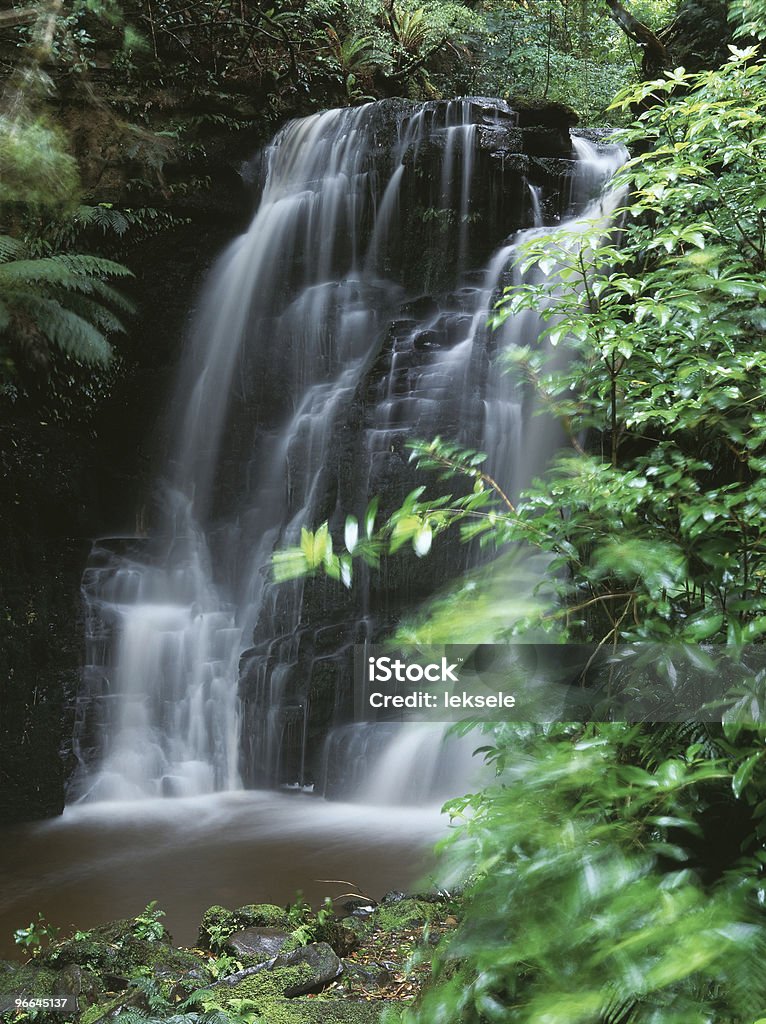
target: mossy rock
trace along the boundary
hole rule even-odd
[[[193,953],[171,946],[169,933],[164,932],[162,939],[152,940],[140,938],[134,934],[134,920],[120,920],[95,928],[80,939],[71,938],[52,944],[40,959],[47,966],[61,969],[73,964],[96,974],[129,978],[141,968],[149,967],[158,979],[179,979],[191,974],[197,986],[207,982],[209,975],[202,960]]]
[[[318,991],[336,978],[342,971],[342,965],[332,949],[324,942],[303,947],[289,954],[277,956],[272,966],[253,967],[232,975],[213,986],[217,1000],[224,1008],[236,1000],[244,999],[252,1001],[258,1013],[271,1019],[272,1006],[304,994]]]
[[[80,1017],[79,1024],[94,1024],[98,1021],[104,1021],[113,1019],[123,1012],[131,1010],[139,1010],[145,1013],[151,1013],[151,1008],[148,996],[138,988],[131,988],[96,1004],[90,1006],[83,1010]]]
[[[289,926],[289,915],[285,909],[271,904],[251,904],[238,908],[234,913],[243,921],[243,926],[254,927],[285,928]]]
[[[290,925],[288,914],[283,908],[270,904],[251,904],[232,910],[216,905],[210,907],[204,913],[198,934],[198,945],[204,949],[221,950],[230,936],[236,932],[251,927],[263,927],[279,929],[289,929]]]
[[[36,963],[18,964],[0,960],[0,996],[32,996],[51,995],[54,991],[58,976],[57,972],[45,966]]]
[[[59,980],[58,972],[34,963],[22,964],[0,961],[0,1019],[7,1019],[2,1009],[3,1004],[7,1005],[8,1001],[20,997],[40,997],[69,994],[69,992],[56,987]],[[62,1018],[60,1013],[52,1011],[38,1010],[35,1017],[37,1024],[60,1024]]]
[[[440,904],[412,898],[406,898],[400,901],[378,907],[371,916],[376,929],[387,932],[392,932],[417,928],[430,923],[438,922],[442,918],[443,908]]]
[[[293,1000],[285,1000],[271,1004],[268,1013],[268,1024],[378,1024],[381,1011],[381,1004],[374,1002],[359,1002],[348,1000],[332,1000],[318,999],[313,1001]]]
[[[252,1000],[257,1007],[259,1014],[263,1014],[274,1002],[283,1002],[286,998],[285,991],[296,985],[304,985],[310,983],[313,976],[311,968],[306,965],[301,965],[249,972],[243,971],[231,976],[213,987],[218,1002],[224,1007],[237,1000],[243,999]]]

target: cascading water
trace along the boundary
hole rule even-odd
[[[439,433],[437,416],[428,416],[428,401],[445,401],[443,392],[472,397],[462,399],[454,436],[464,444],[487,453],[486,469],[507,494],[514,495],[540,470],[563,438],[555,421],[536,417],[533,441],[528,432],[534,410],[498,355],[516,345],[534,345],[545,323],[537,311],[517,314],[494,332],[488,326],[489,317],[504,285],[520,284],[527,279],[513,262],[523,244],[552,230],[544,226],[540,189],[529,185],[534,226],[520,231],[493,253],[483,273],[479,289],[467,289],[464,310],[470,313],[470,321],[460,321],[465,337],[450,350],[438,354],[399,400],[389,377],[386,398],[376,407],[391,419],[391,405],[414,402],[420,414],[407,423],[406,413],[397,421],[415,436],[428,439]],[[467,786],[477,769],[470,756],[474,745],[470,738],[458,741],[439,725],[367,725],[346,726],[331,732],[326,744],[324,774],[328,775],[328,762],[340,761],[351,780],[349,788],[371,804],[426,803],[438,796],[445,797]],[[606,190],[609,181],[628,156],[623,146],[601,146],[575,136],[573,141],[578,160],[573,178],[569,214],[560,222],[561,243],[576,250],[582,247],[585,234],[604,235],[613,224],[615,214],[625,197],[624,190]],[[470,402],[480,397],[484,416],[479,424],[470,412]],[[404,347],[407,351],[424,327],[419,324]],[[420,407],[412,396],[427,396]],[[382,432],[384,445],[388,435],[384,425]],[[487,352],[494,354],[487,368]]]
[[[319,774],[323,737],[348,718],[349,661],[352,644],[379,638],[399,612],[428,592],[448,564],[435,558],[430,581],[405,568],[396,580],[362,575],[352,594],[323,580],[273,587],[267,570],[274,547],[297,542],[302,527],[364,507],[372,494],[380,494],[384,508],[396,506],[412,482],[402,444],[408,437],[446,436],[488,451],[493,473],[509,488],[517,487],[532,456],[522,447],[523,408],[513,386],[490,357],[491,350],[537,334],[537,323],[516,318],[496,337],[484,325],[514,251],[507,237],[571,206],[577,214],[622,158],[618,151],[574,139],[578,160],[572,188],[558,160],[514,155],[511,143],[519,134],[514,114],[503,102],[472,99],[417,106],[400,101],[326,112],[286,125],[267,149],[262,197],[250,227],[219,259],[202,298],[172,408],[179,409],[157,528],[151,537],[97,542],[83,581],[88,623],[87,668],[78,706],[75,747],[80,763],[71,786],[71,799],[120,799],[199,794],[253,783],[315,780]],[[348,755],[349,743],[338,743],[325,783]],[[422,764],[425,757],[422,738],[412,740]],[[453,551],[451,572],[461,568]]]

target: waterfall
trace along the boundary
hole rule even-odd
[[[473,98],[417,105],[398,100],[326,112],[286,124],[265,151],[262,195],[249,229],[219,257],[197,307],[171,407],[171,442],[155,526],[149,537],[105,538],[95,543],[82,583],[86,615],[86,666],[76,714],[75,749],[78,761],[69,799],[112,800],[200,794],[254,784],[311,781],[337,772],[340,745],[331,736],[348,721],[349,659],[353,644],[382,637],[400,612],[429,592],[440,572],[460,570],[461,556],[433,560],[432,579],[406,568],[394,587],[363,572],[353,593],[326,581],[305,581],[275,588],[268,576],[274,547],[297,542],[302,527],[364,507],[372,493],[381,495],[382,509],[396,507],[411,479],[402,442],[440,434],[488,451],[493,473],[512,489],[525,462],[521,400],[491,357],[494,350],[538,329],[517,319],[496,339],[484,325],[522,229],[542,222],[546,209],[581,211],[622,158],[618,150],[573,139],[577,160],[572,186],[562,190],[557,162],[508,160],[508,146],[519,136],[513,111],[502,102]],[[323,740],[330,734],[336,766],[321,768]]]

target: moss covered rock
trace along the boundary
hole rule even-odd
[[[17,996],[27,997],[53,994],[57,979],[57,972],[45,966],[36,963],[18,964],[0,960],[0,997]]]
[[[210,978],[202,959],[191,952],[173,947],[170,934],[164,929],[160,938],[150,939],[139,937],[136,933],[136,922],[131,918],[107,923],[92,930],[50,945],[40,958],[42,964],[60,971],[73,965],[104,980],[105,987],[114,989],[116,979],[127,979],[148,968],[158,979],[173,980],[187,977],[201,985]]]
[[[373,1002],[359,1002],[347,1000],[331,1000],[320,999],[309,1002],[285,1000],[270,1004],[268,1015],[268,1024],[378,1024],[380,1018],[381,1004]]]
[[[370,916],[376,928],[383,931],[392,932],[422,927],[427,924],[439,922],[444,910],[441,904],[413,898],[406,898],[395,902],[381,906]]]
[[[213,986],[217,1003],[224,1008],[238,1000],[246,999],[253,1002],[261,1015],[275,1002],[280,1002],[288,998],[285,994],[286,990],[295,986],[310,984],[314,974],[308,965],[302,964],[272,969],[248,968],[230,976]]]
[[[335,979],[342,971],[342,964],[332,948],[325,943],[313,943],[277,957],[270,964],[249,968],[228,977],[215,986],[216,991],[229,992],[227,999],[238,998],[251,999],[260,1005],[276,998],[291,998],[321,989]]]
[[[232,910],[216,905],[212,906],[204,913],[198,934],[198,943],[201,948],[217,951],[222,950],[230,936],[241,930],[254,927],[260,927],[278,929],[289,929],[290,925],[288,914],[284,909],[272,904],[251,904]]]

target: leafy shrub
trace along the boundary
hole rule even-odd
[[[136,917],[132,929],[137,938],[152,941],[161,941],[165,935],[165,930],[160,918],[165,916],[165,911],[157,909],[157,901],[155,900],[149,903],[141,914]]]
[[[459,877],[474,876],[461,924],[439,948],[435,970],[437,983],[404,1020],[428,1024],[433,1021],[575,1024],[618,1021],[633,1024],[748,1024],[766,1004],[766,975],[763,958],[766,935],[757,905],[755,879],[731,878],[710,893],[687,867],[684,842],[700,828],[694,820],[709,788],[726,770],[692,749],[649,770],[635,761],[636,726],[616,725],[579,728],[563,726],[544,729],[496,728],[488,758],[498,771],[495,783],[477,795],[450,802],[446,808],[463,824],[444,848],[446,862]]]

